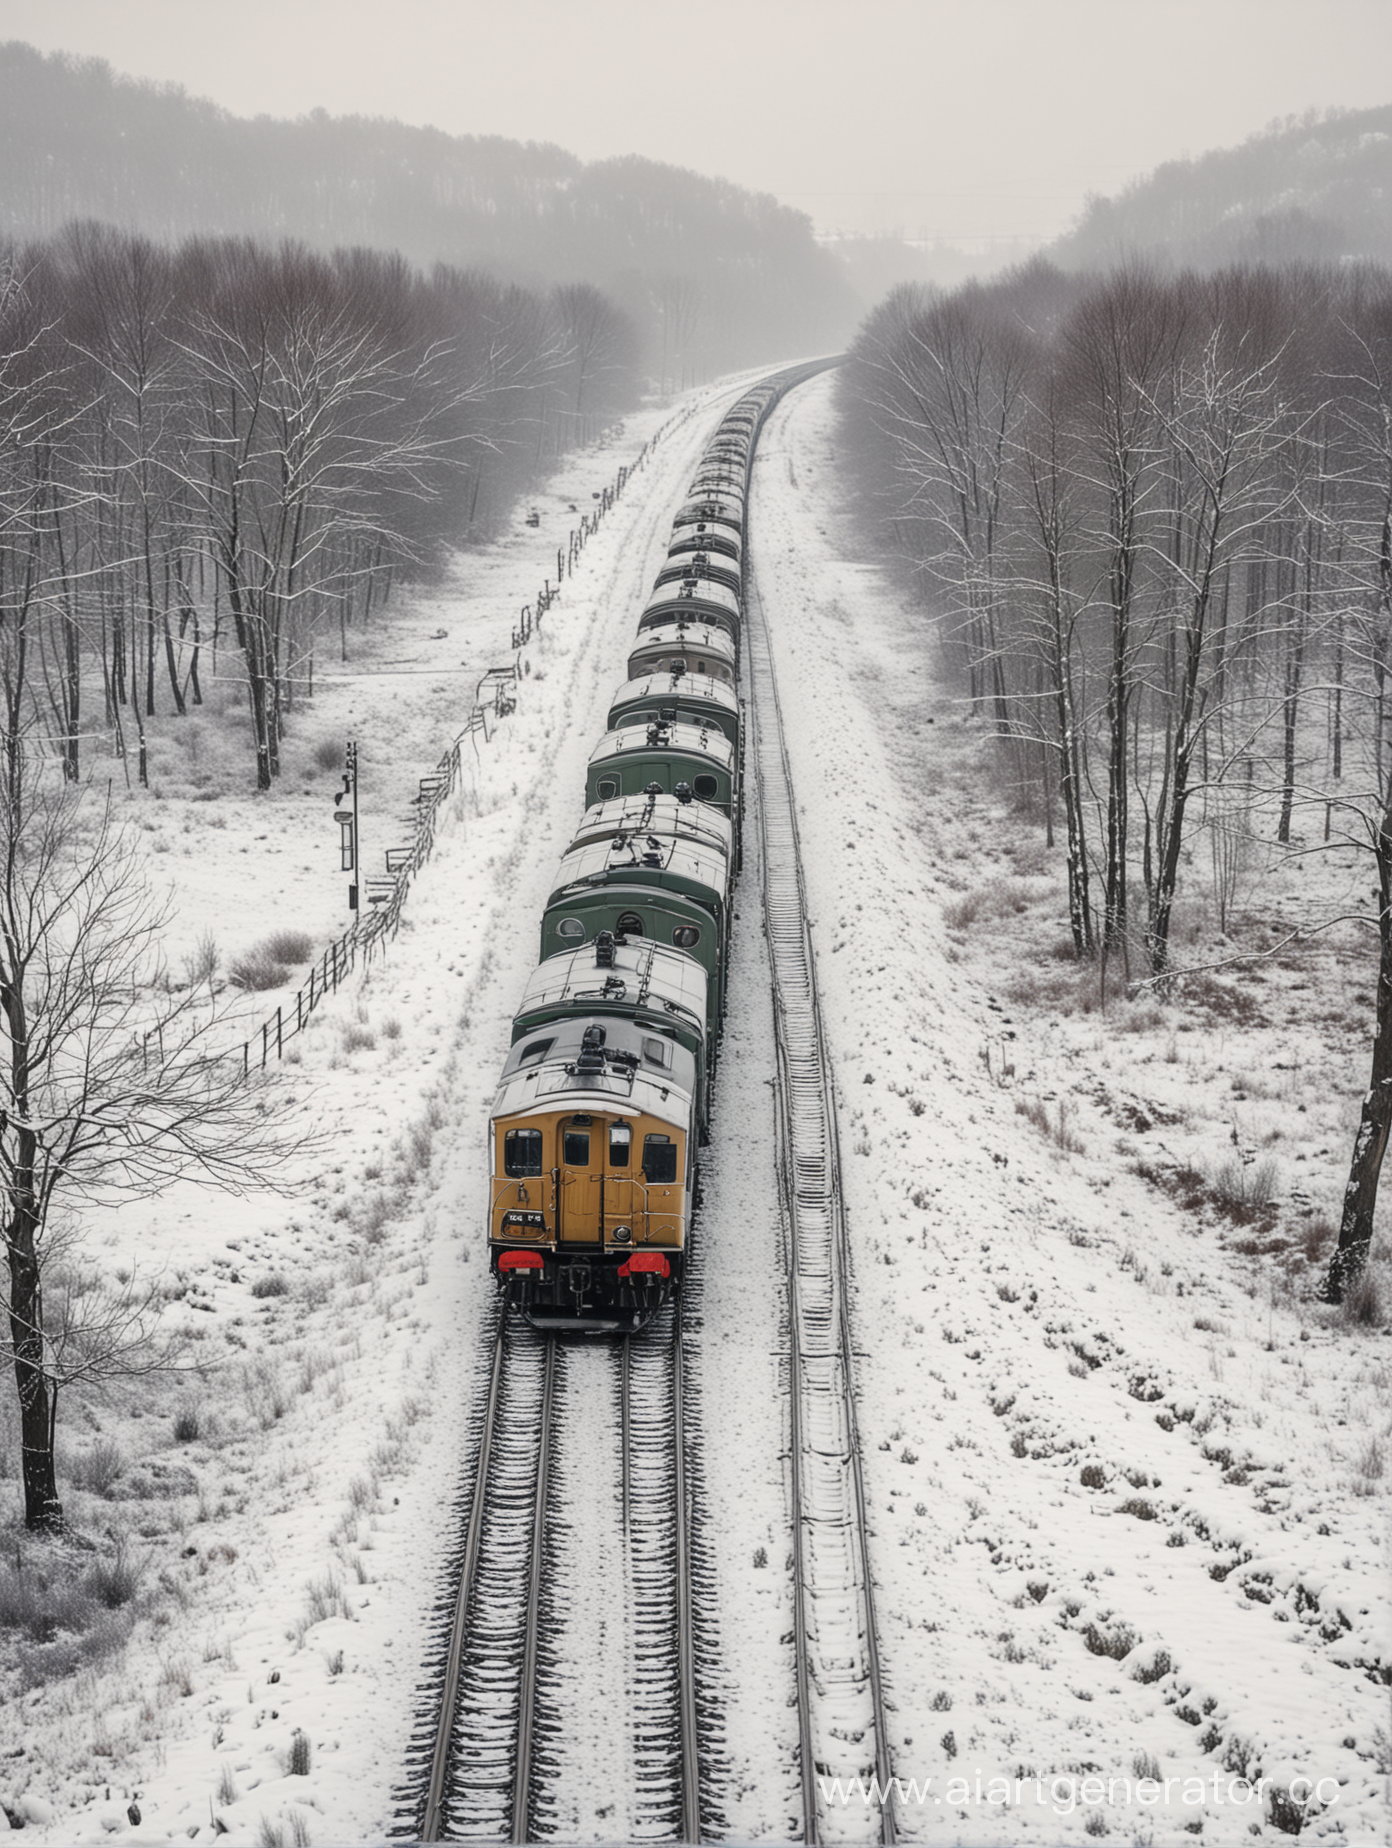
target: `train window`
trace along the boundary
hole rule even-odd
[[[605,777],[598,780],[597,787],[597,795],[600,800],[605,800],[617,797],[619,793],[619,784],[617,779],[613,777]]]
[[[699,798],[706,800],[711,800],[715,798],[718,788],[717,778],[710,775],[698,775],[694,778],[693,785],[694,793]]]
[[[583,940],[585,933],[585,927],[582,921],[572,918],[568,918],[561,921],[557,926],[557,933],[561,938],[569,940]]]
[[[701,932],[699,927],[692,925],[685,925],[674,928],[672,935],[672,941],[675,946],[687,949],[694,947],[700,940]]]
[[[563,1147],[562,1160],[566,1166],[589,1167],[589,1131],[568,1129],[563,1133]]]
[[[504,1145],[504,1166],[506,1175],[514,1177],[540,1175],[542,1171],[542,1132],[535,1129],[520,1129],[506,1131]]]
[[[651,1062],[664,1067],[668,1064],[669,1051],[667,1043],[661,1039],[652,1037],[645,1037],[642,1042],[644,1057]]]
[[[539,1062],[554,1043],[552,1037],[532,1042],[522,1049],[518,1056],[518,1064],[522,1065]]]
[[[609,1131],[609,1150],[608,1159],[610,1168],[628,1168],[630,1161],[632,1137],[632,1127],[625,1123],[611,1123]]]
[[[636,937],[642,937],[644,933],[644,926],[642,918],[638,914],[630,913],[624,913],[619,916],[616,922],[616,932],[621,935]]]
[[[676,1145],[668,1135],[648,1134],[644,1139],[642,1170],[645,1180],[651,1184],[675,1183],[677,1176],[676,1158],[677,1154]]]

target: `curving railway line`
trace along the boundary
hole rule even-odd
[[[696,1648],[682,1295],[675,1292],[641,1330],[601,1344],[564,1330],[527,1326],[504,1301],[491,1328],[492,1354],[473,1446],[451,1608],[437,1668],[439,1712],[419,1746],[409,1826],[421,1840],[529,1840],[562,1835],[566,1755],[578,1750],[563,1717],[587,1671],[558,1584],[569,1556],[607,1559],[605,1580],[588,1586],[591,1597],[623,1601],[628,1656],[623,1713],[607,1712],[610,1728],[626,1733],[627,1782],[614,1833],[696,1842],[719,1820],[702,1783],[698,1731],[701,1692]],[[893,1809],[828,1812],[821,1777],[891,1776],[857,1423],[849,1306],[850,1262],[841,1197],[834,1092],[819,1010],[793,794],[766,618],[745,560],[743,635],[748,721],[744,786],[757,827],[760,891],[774,987],[777,1154],[786,1279],[793,1681],[803,1841],[896,1839]],[[598,1399],[619,1444],[582,1457],[582,1413]],[[756,432],[782,391],[820,367],[783,375],[750,419]],[[602,1524],[620,1507],[620,1561]]]

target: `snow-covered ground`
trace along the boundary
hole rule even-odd
[[[1301,966],[1286,1003],[1243,1011],[1240,984],[1161,1008],[1151,1001],[1083,1012],[1076,977],[1047,977],[1063,916],[1058,858],[992,795],[989,747],[936,677],[933,643],[840,527],[830,380],[793,395],[764,436],[754,478],[754,554],[785,693],[819,971],[838,1080],[857,1283],[863,1414],[887,1669],[897,1710],[896,1769],[934,1784],[900,1810],[902,1832],[927,1839],[1241,1839],[1274,1829],[1231,1777],[1315,1781],[1306,1835],[1378,1841],[1386,1836],[1388,1625],[1383,1486],[1389,1430],[1387,1329],[1354,1325],[1308,1301],[1320,1273],[1299,1244],[1306,1209],[1333,1200],[1366,1062],[1367,1009],[1301,1018],[1300,982],[1321,997],[1320,962]],[[1222,1230],[1182,1178],[1267,1133],[1288,1134],[1310,1180],[1287,1195],[1279,1224]],[[1082,1785],[1098,1777],[1179,1779],[1146,1802]],[[1292,1125],[1316,1114],[1319,1157]]]
[[[931,637],[842,527],[830,382],[818,380],[776,413],[756,467],[754,556],[775,636],[841,1114],[857,1281],[855,1320],[896,1770],[933,1784],[897,1806],[901,1834],[925,1841],[1275,1839],[1263,1804],[1236,1801],[1234,1776],[1325,1779],[1305,1832],[1355,1843],[1385,1840],[1387,1603],[1381,1495],[1389,1431],[1387,1336],[1311,1306],[1298,1214],[1330,1199],[1365,1058],[1362,1020],[1307,968],[1320,1024],[1201,1001],[1082,1009],[1078,978],[1042,951],[1059,936],[1057,860],[992,794],[988,745],[937,678]],[[64,1408],[68,1509],[80,1531],[130,1563],[140,1587],[83,1645],[3,1630],[13,1693],[0,1711],[0,1801],[41,1840],[367,1842],[391,1826],[441,1589],[438,1568],[484,1354],[483,1125],[551,873],[581,808],[582,777],[680,489],[732,389],[701,394],[594,537],[528,653],[518,709],[473,763],[388,952],[315,1016],[273,1083],[322,1141],[295,1196],[227,1201],[184,1190],[92,1225],[93,1263],[158,1274],[195,1340],[199,1371]],[[407,837],[396,817],[450,738],[575,516],[663,418],[656,412],[557,475],[526,526],[393,615],[294,721],[291,773],[270,800],[236,796],[213,728],[195,722],[129,804],[180,904],[172,964],[213,932],[226,960],[283,923],[325,940],[344,922],[322,741],[359,737],[368,852]],[[705,1164],[697,1378],[719,1739],[709,1776],[732,1839],[785,1839],[793,1826],[779,1260],[772,1186],[768,983],[752,877],[742,892],[713,1144]],[[1182,1181],[1230,1151],[1282,1134],[1290,1237],[1223,1225]],[[1172,1779],[1168,1802],[1089,1794],[1095,1777]],[[602,1760],[576,1837],[603,1840],[613,1827]],[[10,1437],[6,1550],[20,1549]]]

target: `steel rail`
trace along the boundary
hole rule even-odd
[[[536,1701],[539,1621],[549,1482],[557,1341],[550,1335],[546,1347],[527,1608],[520,1690],[518,1740],[514,1777],[511,1842],[524,1845],[528,1839]]]
[[[539,1606],[544,1577],[547,1508],[556,1394],[556,1341],[519,1327],[500,1310],[459,1581],[455,1595],[439,1714],[434,1728],[420,1838],[428,1843],[485,1830],[498,1838],[524,1841],[532,1806],[532,1755],[537,1697]],[[517,1588],[524,1552],[528,1557],[525,1594]]]
[[[884,1795],[880,1816],[881,1841],[896,1842],[883,1683],[868,1543],[868,1514],[855,1404],[854,1354],[849,1305],[850,1264],[844,1215],[832,1073],[823,1030],[791,773],[770,638],[748,545],[745,558],[746,661],[752,689],[754,779],[758,793],[764,911],[774,983],[779,1167],[789,1248],[790,1385],[797,1669],[804,1841],[817,1841],[817,1739],[829,1765],[832,1733],[816,1728],[814,1707],[831,1699],[865,1708],[865,1730],[874,1734],[874,1769]]]
[[[486,1491],[503,1374],[506,1333],[506,1312],[499,1310],[491,1372],[458,1590],[456,1596],[445,1666],[443,1692],[430,1763],[430,1771],[422,1823],[422,1841],[439,1841],[450,1741],[454,1725],[461,1664],[467,1627],[468,1610],[477,1570],[481,1542]]]
[[[673,1317],[672,1389],[672,1418],[675,1462],[674,1517],[675,1527],[677,1602],[677,1646],[680,1716],[681,1787],[681,1841],[690,1845],[701,1841],[699,1768],[694,1649],[694,1614],[691,1581],[689,1507],[686,1473],[684,1414],[684,1361],[680,1302]]]
[[[635,1615],[633,1713],[637,1784],[635,1821],[647,1840],[649,1830],[675,1823],[682,1843],[699,1842],[701,1826],[689,1492],[684,1412],[685,1380],[680,1303],[664,1310],[649,1339],[625,1342],[621,1357],[620,1395],[628,1402],[627,1431],[633,1454],[624,1456],[624,1517],[630,1605]]]

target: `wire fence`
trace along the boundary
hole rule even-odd
[[[368,906],[345,932],[329,944],[293,996],[268,1015],[241,1047],[244,1076],[284,1056],[285,1047],[303,1031],[316,1008],[396,936],[411,883],[432,854],[441,810],[460,782],[466,745],[478,755],[480,742],[490,743],[499,723],[515,711],[522,672],[520,650],[539,629],[543,618],[559,596],[562,581],[575,570],[581,554],[634,477],[647,466],[660,440],[695,414],[696,406],[688,403],[649,437],[633,462],[620,467],[613,483],[595,494],[595,505],[570,532],[566,546],[558,548],[556,584],[547,577],[532,603],[524,604],[512,631],[513,661],[487,670],[480,681],[465,726],[428,775],[420,779],[414,807],[412,840],[385,850],[385,874],[362,879]]]

